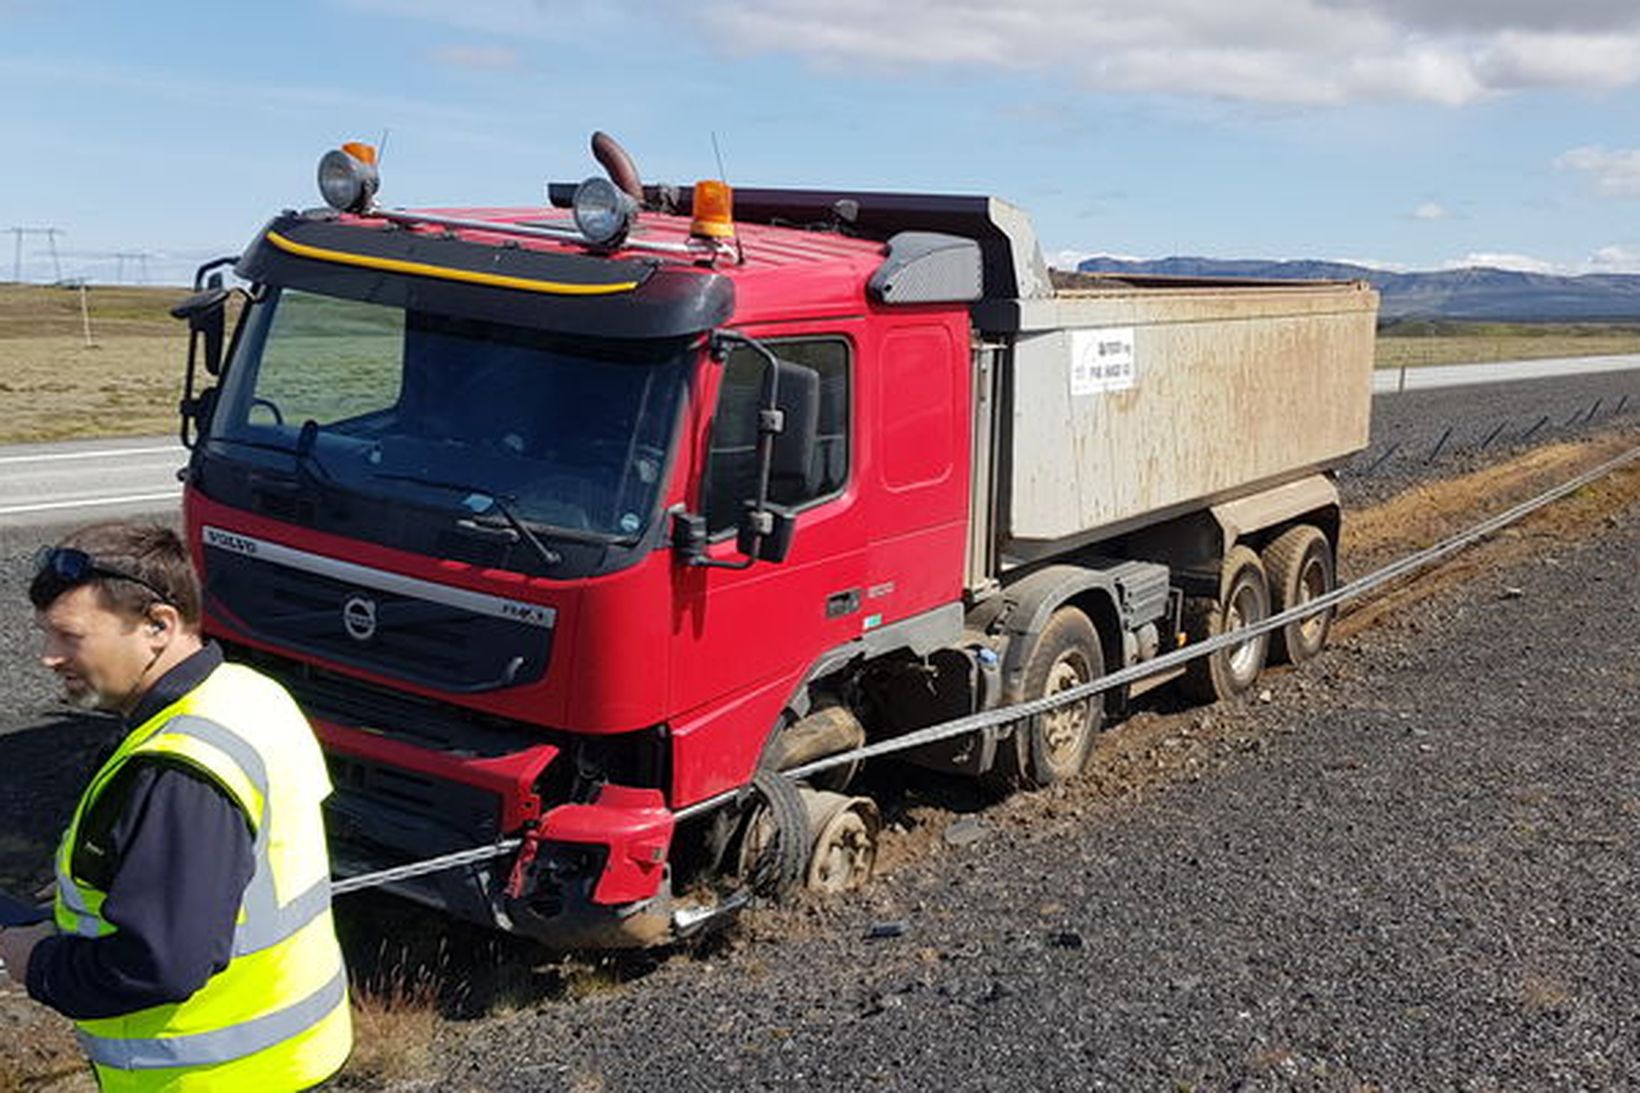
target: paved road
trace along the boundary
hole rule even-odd
[[[1444,387],[1463,386],[1562,376],[1640,370],[1640,355],[1612,355],[1594,357],[1545,359],[1376,370],[1373,379],[1375,393]]]
[[[0,526],[31,526],[57,521],[153,514],[174,507],[182,491],[175,472],[185,463],[186,451],[172,438],[133,438],[6,446],[0,448]]]

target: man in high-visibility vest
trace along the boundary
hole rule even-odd
[[[339,1070],[352,1046],[346,975],[330,914],[329,867],[320,807],[331,788],[322,756],[305,718],[282,687],[246,667],[225,663],[220,649],[200,636],[200,588],[181,542],[170,529],[111,522],[82,529],[40,554],[29,592],[43,636],[42,663],[58,675],[71,703],[121,715],[126,733],[85,789],[57,852],[53,922],[0,931],[0,960],[32,997],[72,1018],[101,1085],[106,1090],[298,1090],[318,1084]]]

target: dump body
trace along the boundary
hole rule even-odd
[[[1022,306],[1006,377],[1007,427],[1001,451],[997,526],[1003,558],[1029,556],[1100,538],[1332,468],[1367,445],[1376,294],[1362,282],[1276,285],[1234,284],[1070,289]]]

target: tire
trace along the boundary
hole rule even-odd
[[[1103,695],[1094,695],[1085,702],[1067,706],[1036,716],[1014,730],[1013,747],[1003,747],[993,781],[1019,788],[1047,788],[1082,774],[1090,758],[1104,715]],[[1104,673],[1104,660],[1098,634],[1086,613],[1073,607],[1061,607],[1050,617],[1026,663],[1021,699],[1027,701],[1055,694],[1100,678]]]
[[[732,861],[735,867],[735,878],[759,897],[782,900],[803,884],[807,871],[811,846],[807,813],[796,783],[774,771],[758,771],[752,778],[753,799],[748,803],[734,843]]]
[[[1273,614],[1313,601],[1334,589],[1336,581],[1334,554],[1331,543],[1320,529],[1312,525],[1298,525],[1285,532],[1266,547],[1262,556],[1270,587]],[[1270,655],[1273,662],[1298,664],[1317,656],[1326,644],[1336,609],[1329,609],[1290,623],[1272,635]]]
[[[1264,568],[1259,556],[1246,546],[1236,546],[1226,555],[1221,570],[1220,595],[1216,600],[1205,597],[1187,597],[1184,607],[1184,629],[1192,643],[1262,621],[1270,616],[1270,593]],[[1235,697],[1252,687],[1263,667],[1270,642],[1265,634],[1190,662],[1183,683],[1186,692],[1200,701],[1209,702]]]

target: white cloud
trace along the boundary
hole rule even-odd
[[[1478,267],[1512,270],[1531,273],[1554,274],[1572,272],[1554,263],[1523,254],[1488,252],[1474,252],[1459,258],[1442,263],[1440,268],[1449,270]]]
[[[1411,213],[1412,218],[1421,221],[1437,221],[1451,219],[1452,213],[1444,205],[1435,201],[1427,201],[1418,205]]]
[[[1476,252],[1440,263],[1437,269],[1448,270],[1482,267],[1567,276],[1617,273],[1640,274],[1640,248],[1615,244],[1600,247],[1583,260],[1569,263],[1558,263],[1519,253]]]
[[[1565,0],[1550,7],[1535,0],[1457,0],[1432,5],[1424,0],[1246,0],[1233,6],[1216,0],[1018,0],[1005,6],[984,0],[781,0],[716,0],[695,13],[712,39],[742,51],[790,53],[824,64],[867,64],[886,69],[936,66],[1053,71],[1084,87],[1105,91],[1200,95],[1251,101],[1322,104],[1369,100],[1410,100],[1459,105],[1502,92],[1539,87],[1614,88],[1640,83],[1640,12],[1630,0]]]
[[[1071,271],[1076,270],[1082,261],[1093,258],[1101,258],[1132,262],[1145,261],[1146,257],[1129,254],[1116,254],[1106,251],[1092,251],[1076,249],[1057,249],[1045,255],[1045,260],[1052,269]]]
[[[1618,245],[1612,245],[1598,248],[1587,262],[1588,272],[1611,273],[1640,273],[1640,249],[1631,248]]]
[[[1610,197],[1640,197],[1640,149],[1609,149],[1599,146],[1583,146],[1566,152],[1554,161],[1558,169],[1584,172],[1593,177],[1598,192]]]

